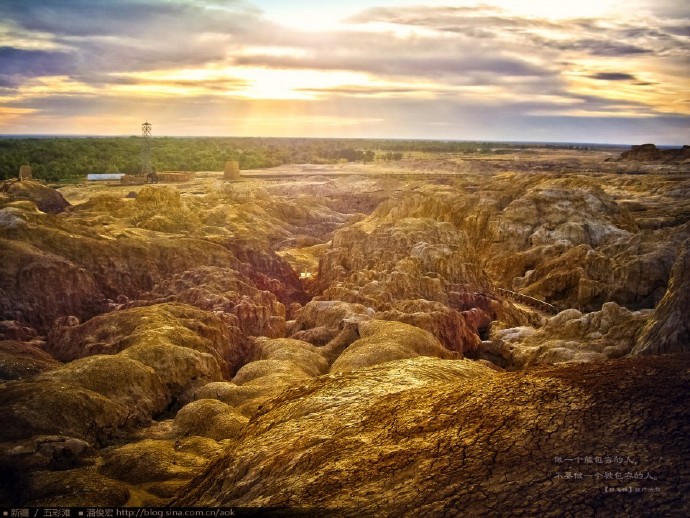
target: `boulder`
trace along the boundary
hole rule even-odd
[[[25,200],[32,201],[40,211],[47,213],[56,214],[64,211],[72,206],[62,195],[59,191],[49,187],[38,181],[34,180],[25,180],[21,181],[13,180],[9,180],[4,182],[0,183],[0,192],[8,196],[10,200],[14,201]]]
[[[194,436],[180,439],[156,440],[148,439],[112,448],[105,452],[103,463],[99,470],[103,474],[113,479],[133,484],[156,482],[172,480],[188,480],[200,473],[220,449],[217,443],[211,439]]]
[[[217,441],[236,438],[248,422],[247,418],[236,411],[228,405],[216,399],[199,399],[186,405],[176,414],[173,426],[173,433],[179,437],[195,436],[208,437]]]
[[[400,359],[413,358],[420,356],[429,356],[446,359],[459,358],[458,354],[447,350],[432,334],[416,327],[398,322],[390,322],[375,320],[361,322],[357,325],[360,339],[350,344],[345,350],[335,361],[330,369],[331,373],[352,371]]]
[[[49,355],[34,343],[29,342],[11,341],[0,341],[0,380],[8,380],[28,378],[42,372],[54,369],[60,366],[60,362],[56,361]]]
[[[116,481],[102,475],[93,467],[62,471],[43,471],[33,472],[29,476],[20,498],[21,505],[33,507],[78,507],[87,502],[92,506],[101,508],[110,507],[122,507],[127,503],[130,497],[130,492],[127,485]]]

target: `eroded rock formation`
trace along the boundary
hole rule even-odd
[[[582,471],[578,484],[568,482],[558,458],[626,455],[637,462],[630,487],[652,487],[634,476],[642,468],[656,476],[662,495],[639,494],[635,505],[670,516],[688,503],[684,462],[669,462],[688,449],[686,415],[688,348],[688,246],[690,235],[689,179],[681,175],[572,175],[573,161],[561,162],[557,169],[540,161],[502,165],[416,158],[389,166],[401,176],[360,175],[225,183],[213,176],[176,187],[126,187],[70,186],[62,189],[73,207],[59,214],[48,213],[31,200],[0,193],[0,384],[0,477],[13,483],[0,489],[1,505],[270,505],[316,509],[322,514],[510,514],[561,515],[566,500],[576,514],[631,513],[630,500],[606,498],[595,472]],[[621,162],[605,163],[618,174],[627,171]]]
[[[663,298],[642,331],[632,354],[642,355],[664,354],[690,351],[690,239],[684,243],[673,267],[668,289]]]
[[[602,361],[621,357],[630,353],[635,345],[637,336],[641,328],[650,317],[651,310],[637,311],[633,312],[610,301],[602,307],[601,311],[584,314],[575,309],[566,310],[546,320],[545,325],[537,329],[527,326],[497,330],[491,338],[480,345],[477,357],[487,359],[508,370],[518,370],[541,364]]]
[[[633,145],[630,150],[622,153],[619,160],[636,161],[685,161],[690,160],[690,146],[685,145],[681,148],[675,149],[666,149],[662,150],[653,144],[644,144],[640,145]]]
[[[277,398],[250,423],[241,440],[173,499],[172,505],[267,506],[318,509],[325,515],[350,516],[395,514],[421,516],[535,513],[546,516],[562,515],[564,505],[575,514],[634,514],[642,508],[679,516],[687,504],[688,466],[684,463],[690,443],[687,390],[690,361],[687,355],[673,358],[628,359],[613,363],[574,366],[522,374],[500,374],[468,360],[453,361],[425,358],[402,360],[355,372],[316,379]],[[605,489],[627,486],[647,489],[644,493],[611,495]],[[605,481],[603,471],[621,474]],[[658,384],[659,374],[667,381]]]

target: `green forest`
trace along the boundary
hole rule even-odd
[[[157,137],[152,139],[151,154],[152,165],[156,171],[222,171],[227,160],[237,160],[242,170],[274,167],[282,164],[315,163],[362,162],[399,160],[410,153],[419,152],[442,153],[501,153],[496,147],[507,148],[506,144],[478,142],[402,140],[336,139],[209,137]],[[30,164],[34,178],[51,181],[84,179],[88,173],[118,173],[140,174],[142,167],[142,141],[140,137],[0,137],[0,179],[16,178],[21,164]]]

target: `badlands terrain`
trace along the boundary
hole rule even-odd
[[[194,181],[177,185],[133,186],[78,184],[55,189],[35,181],[7,181],[0,189],[0,505],[51,506],[181,506],[272,507],[275,515],[410,516],[686,516],[690,510],[690,170],[687,159],[609,155],[598,151],[521,150],[492,161],[422,155],[385,164],[288,166],[246,173],[241,181],[225,182],[221,173],[198,173]]]

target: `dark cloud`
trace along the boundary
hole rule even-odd
[[[588,76],[592,78],[600,80],[609,81],[632,81],[636,80],[636,77],[632,75],[627,73],[613,72],[603,72]]]
[[[690,25],[686,23],[670,25],[664,25],[662,28],[664,32],[672,35],[686,37],[690,37]]]
[[[241,1],[215,2],[206,1],[188,2],[181,0],[123,0],[113,1],[91,0],[3,0],[0,4],[0,17],[10,20],[26,30],[46,32],[59,36],[109,36],[145,38],[152,32],[159,35],[166,30],[169,38],[187,38],[196,31],[213,32],[223,32],[244,31],[247,19],[256,19],[260,11]]]
[[[74,54],[67,52],[17,49],[12,47],[0,47],[0,62],[1,84],[6,87],[16,87],[23,83],[26,79],[45,76],[69,75],[75,71]]]
[[[573,50],[584,51],[593,55],[612,57],[645,54],[652,54],[654,50],[633,44],[619,43],[611,40],[595,39],[586,39],[577,41],[571,44],[553,45],[561,50]]]
[[[659,83],[647,81],[638,80],[636,76],[628,73],[614,72],[601,72],[588,76],[590,78],[603,81],[624,82],[628,82],[637,86],[651,86]]]
[[[32,33],[41,34],[44,41],[64,51],[34,51],[6,48],[0,55],[0,75],[15,77],[14,84],[21,83],[21,78],[52,75],[68,75],[73,79],[90,84],[102,84],[108,73],[122,73],[174,68],[203,66],[210,63],[225,63],[231,50],[240,47],[248,31],[268,32],[271,25],[261,19],[259,11],[243,1],[201,0],[191,2],[180,0],[121,0],[115,1],[89,0],[0,0],[0,23],[11,28],[11,37],[8,41],[31,38]]]

